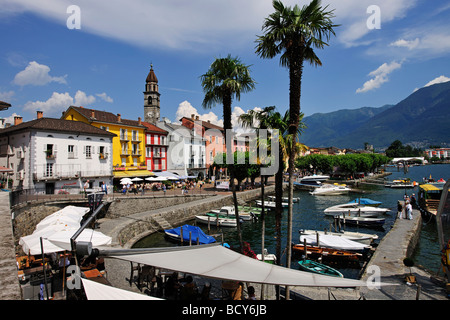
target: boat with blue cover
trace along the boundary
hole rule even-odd
[[[377,207],[382,204],[382,202],[373,200],[368,198],[358,198],[352,201],[348,202],[348,204],[354,204],[356,203],[367,206],[372,206]]]
[[[337,277],[343,277],[342,273],[341,273],[335,269],[328,266],[309,259],[306,259],[298,261],[300,268],[304,271],[325,275]]]
[[[183,243],[187,243],[191,242],[193,244],[208,244],[216,242],[216,239],[213,237],[205,234],[199,227],[187,224],[176,228],[164,230],[167,237],[171,239],[176,241],[181,242],[181,236],[183,239]]]

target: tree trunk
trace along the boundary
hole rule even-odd
[[[293,56],[290,65],[289,73],[290,79],[290,94],[289,99],[290,115],[289,134],[295,137],[292,141],[291,151],[289,155],[288,167],[289,179],[288,213],[287,232],[287,252],[286,256],[287,264],[286,268],[290,268],[291,264],[292,242],[292,228],[293,206],[293,183],[294,163],[296,154],[294,146],[297,141],[297,134],[299,123],[301,88],[301,81],[303,65],[303,50],[298,50],[298,54]],[[289,300],[289,287],[286,287],[286,300]]]
[[[265,239],[265,207],[264,202],[265,192],[264,177],[265,176],[261,175],[261,199],[262,203],[261,220],[262,227],[261,228],[261,250],[262,260],[264,263],[264,259]],[[264,300],[264,294],[265,288],[264,284],[261,284],[261,300]]]
[[[280,149],[279,151],[279,165],[278,170],[275,176],[275,215],[276,223],[275,227],[276,233],[276,250],[277,264],[281,266],[281,241],[282,237],[281,232],[281,225],[283,209],[282,205],[283,187],[283,172],[284,170],[283,155]],[[278,284],[276,287],[276,299],[279,300],[280,298],[280,289]]]
[[[232,111],[231,113],[232,98],[231,91],[229,94],[225,94],[223,98],[223,112],[224,120],[225,138],[227,157],[226,161],[228,165],[230,177],[230,184],[232,192],[234,206],[237,223],[237,230],[241,253],[243,253],[243,242],[241,229],[240,222],[240,217],[238,211],[238,205],[236,193],[235,179],[234,160],[234,155],[232,149],[233,140],[228,144],[227,139],[228,135],[232,135],[232,128],[231,119]]]

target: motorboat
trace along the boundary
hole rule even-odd
[[[340,250],[354,251],[361,252],[368,250],[370,246],[365,244],[344,238],[344,237],[327,234],[315,235],[310,234],[308,235],[300,235],[299,242],[308,245],[318,246]]]
[[[416,184],[415,182],[412,182],[408,179],[396,179],[398,180],[394,180],[391,182],[387,182],[385,185],[385,187],[394,188],[413,188],[417,185]]]
[[[207,216],[223,218],[227,218],[234,219],[236,218],[235,210],[234,206],[225,206],[218,210],[211,210],[210,212],[206,213]],[[247,221],[255,220],[256,216],[255,214],[251,212],[247,212],[239,211],[239,216],[242,220]]]
[[[257,259],[261,261],[264,255],[264,262],[267,263],[272,264],[276,264],[277,259],[275,254],[269,254],[267,250],[268,249],[264,249],[263,254],[257,254]]]
[[[271,201],[275,201],[276,199],[276,197],[274,196],[268,196],[268,199]],[[298,197],[294,197],[293,200],[294,203],[298,202],[301,199]],[[288,202],[289,200],[289,198],[287,197],[282,197],[282,201],[284,202]]]
[[[331,177],[327,175],[309,175],[311,176],[306,176],[299,178],[298,177],[294,183],[294,187],[297,189],[313,189],[321,186],[324,181],[328,180]]]
[[[381,205],[382,203],[383,202],[373,200],[368,198],[358,198],[354,200],[349,202],[350,203],[356,203],[368,206],[372,206],[377,207]]]
[[[276,207],[276,202],[272,201],[264,201],[264,206],[272,209]],[[260,200],[256,200],[256,204],[260,207],[262,206],[262,201]],[[286,202],[282,202],[282,207],[288,207],[288,203]]]
[[[305,259],[298,261],[299,266],[301,270],[305,271],[319,274],[324,275],[338,277],[344,277],[341,272],[331,267],[309,259]]]
[[[323,235],[330,235],[342,237],[346,239],[354,241],[368,245],[370,245],[373,241],[378,239],[378,235],[374,234],[370,234],[357,232],[344,231],[338,232],[323,231],[313,230],[306,230],[300,229],[299,232],[300,235],[314,235],[319,234],[320,238]]]
[[[310,192],[311,195],[337,195],[347,193],[352,190],[351,189],[345,185],[341,184],[321,184],[323,185],[319,187]]]
[[[199,223],[215,225],[221,227],[236,227],[237,225],[237,219],[235,218],[227,218],[213,217],[205,215],[197,215],[199,216],[195,216],[195,220]],[[240,219],[240,223],[244,220]]]
[[[335,205],[324,210],[325,215],[331,216],[340,215],[344,215],[347,217],[377,217],[386,213],[391,210],[389,209],[363,205],[358,203],[347,203],[345,204]]]
[[[385,218],[373,217],[359,217],[351,216],[353,217],[343,216],[339,216],[340,221],[345,224],[356,226],[367,227],[375,227],[373,228],[381,227],[383,226],[385,222]]]
[[[252,213],[256,215],[260,215],[262,211],[262,208],[259,207],[243,206],[238,205],[238,207],[239,213],[243,212],[248,213]]]
[[[202,244],[208,244],[216,242],[216,239],[213,237],[205,234],[199,227],[186,224],[177,228],[169,229],[164,230],[166,236],[170,239],[179,242],[183,239],[183,243]]]
[[[312,181],[323,182],[331,178],[330,177],[329,175],[311,175],[309,176],[305,176],[298,179],[297,181],[301,183],[308,182]]]

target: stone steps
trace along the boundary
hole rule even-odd
[[[164,219],[161,215],[153,215],[152,218],[163,230],[167,229],[171,229],[173,228],[168,221]]]

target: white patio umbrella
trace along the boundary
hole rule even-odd
[[[35,231],[40,230],[50,225],[56,225],[60,224],[65,225],[70,225],[75,227],[79,227],[82,219],[84,215],[90,211],[90,209],[86,207],[66,206],[66,207],[48,216],[39,222],[36,226]]]
[[[131,184],[134,182],[129,178],[124,178],[120,180],[120,184]]]
[[[149,177],[144,179],[147,181],[151,181],[156,182],[161,181],[165,181],[168,179],[164,177]]]
[[[64,225],[52,225],[34,232],[33,234],[20,238],[19,243],[22,247],[23,251],[28,254],[29,253],[33,255],[41,254],[40,238],[43,237],[43,245],[44,253],[49,253],[62,251],[71,249],[70,239],[77,231],[80,227],[76,227]],[[110,244],[112,240],[111,237],[107,236],[100,232],[90,229],[84,229],[77,238],[76,241],[89,241],[96,246],[104,246]]]
[[[134,177],[136,178],[131,179],[131,181],[143,181],[143,179],[138,177]]]

